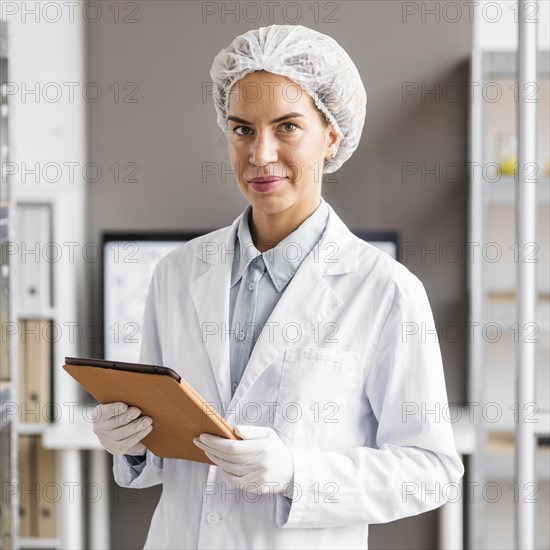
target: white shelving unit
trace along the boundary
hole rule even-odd
[[[536,403],[531,411],[516,411],[516,385],[515,341],[518,333],[516,324],[516,273],[518,252],[515,238],[516,176],[499,172],[497,168],[515,148],[517,102],[516,65],[516,52],[488,52],[474,51],[471,60],[471,77],[473,96],[470,107],[469,154],[471,166],[469,216],[469,242],[474,244],[469,269],[469,289],[470,323],[480,323],[469,349],[469,402],[480,403],[479,412],[486,406],[485,415],[477,414],[475,420],[477,452],[470,456],[467,471],[468,482],[472,484],[472,498],[468,503],[468,548],[513,548],[514,500],[513,488],[515,453],[515,430],[518,420],[532,414],[539,440],[534,480],[538,485],[538,514],[541,519],[549,515],[550,457],[548,415],[550,404],[549,350],[550,334],[550,232],[549,228],[550,206],[549,141],[550,68],[548,51],[539,52],[538,67],[539,72],[538,109],[538,162],[540,169],[537,176],[537,248],[533,248],[532,260],[537,260],[537,306],[532,338],[537,340]],[[548,547],[547,520],[537,523],[538,548]],[[503,492],[495,502],[487,495],[487,491]]]
[[[13,322],[23,319],[50,319],[58,332],[53,341],[52,375],[53,399],[62,413],[56,421],[35,424],[13,420],[14,442],[21,435],[39,435],[42,447],[56,451],[56,481],[62,498],[56,503],[56,538],[32,538],[19,536],[18,515],[18,494],[11,503],[14,521],[12,549],[37,548],[60,549],[109,548],[109,471],[111,464],[108,453],[102,449],[93,431],[90,415],[91,409],[86,408],[87,398],[76,382],[62,369],[65,356],[82,356],[88,354],[85,330],[88,318],[87,306],[86,263],[86,182],[82,174],[87,158],[86,129],[86,105],[82,96],[63,96],[58,102],[31,101],[15,93],[10,99],[10,135],[13,148],[10,158],[17,170],[11,178],[12,202],[15,217],[23,205],[48,205],[51,209],[51,240],[62,254],[57,260],[49,262],[46,254],[40,254],[40,262],[48,262],[51,269],[52,303],[34,308],[25,308],[14,299]],[[84,22],[82,18],[50,24],[47,20],[23,22],[14,18],[10,30],[10,80],[15,83],[30,82],[39,86],[53,82],[86,82],[84,39]],[[65,163],[75,163],[74,174],[62,169],[60,181],[52,182],[44,178],[44,167],[49,163],[63,167]],[[104,495],[95,502],[86,499],[88,478]],[[18,360],[14,355],[12,362],[12,387],[17,388]],[[84,452],[90,453],[90,472],[84,471]],[[24,178],[26,167],[31,170],[38,166],[38,182],[32,174]],[[24,267],[17,254],[14,258],[14,272]],[[17,472],[17,452],[12,450],[13,466]],[[14,232],[13,242],[19,244],[20,235]],[[18,341],[14,336],[12,346],[16,352]],[[13,392],[11,400],[18,402],[17,395]],[[70,245],[75,254],[69,254]]]

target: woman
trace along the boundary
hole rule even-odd
[[[457,482],[465,471],[455,449],[451,425],[435,415],[447,404],[441,357],[429,301],[421,281],[393,258],[353,235],[321,195],[322,175],[338,169],[357,148],[364,122],[367,96],[356,68],[346,52],[330,37],[302,26],[274,25],[245,33],[215,57],[211,72],[218,123],[228,138],[228,150],[238,186],[249,204],[232,225],[188,242],[158,262],[147,299],[140,362],[169,365],[214,405],[243,440],[234,441],[203,433],[195,442],[217,466],[184,460],[158,458],[140,442],[152,429],[150,418],[137,418],[141,411],[121,403],[116,415],[111,405],[98,406],[94,429],[105,448],[114,455],[114,476],[120,486],[141,488],[163,483],[163,493],[152,520],[145,548],[367,548],[368,524],[387,522],[440,507],[446,484]]]

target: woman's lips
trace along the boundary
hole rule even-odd
[[[252,179],[251,181],[258,183],[264,183],[277,180],[283,178],[283,176],[271,175],[269,176],[260,176]]]
[[[267,192],[272,190],[282,185],[287,178],[283,177],[279,178],[271,177],[266,178],[256,178],[255,180],[251,180],[250,185],[255,191],[260,192]]]

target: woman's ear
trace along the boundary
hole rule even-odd
[[[325,156],[326,159],[330,159],[334,157],[339,147],[341,138],[339,134],[334,129],[332,125],[330,125],[330,129],[327,135],[327,153]]]

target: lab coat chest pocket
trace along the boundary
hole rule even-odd
[[[335,439],[345,428],[347,416],[347,400],[355,394],[359,380],[359,358],[357,352],[346,350],[295,346],[286,350],[283,363],[273,427],[287,438],[308,441],[329,441]]]

